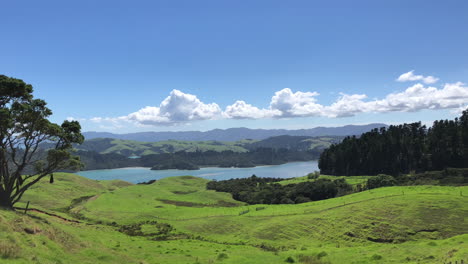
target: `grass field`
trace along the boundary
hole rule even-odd
[[[73,223],[32,211],[28,215],[0,210],[0,263],[221,263],[436,263],[468,261],[468,187],[424,186],[386,187],[326,200],[294,205],[246,205],[231,198],[230,194],[205,190],[206,180],[189,176],[166,178],[149,185],[133,185],[120,181],[100,182],[69,174],[58,174],[54,184],[42,183],[28,193],[23,201],[32,200],[31,207],[39,208],[69,218],[81,219],[82,223]],[[168,224],[174,228],[165,241],[154,241],[154,230],[158,230],[156,224]],[[118,231],[121,225],[132,225],[142,223],[142,235],[129,236]],[[32,234],[25,232],[26,228],[33,230]]]
[[[338,176],[320,175],[319,179],[329,179],[331,180],[342,179],[342,178],[346,180],[346,182],[352,185],[363,184],[361,183],[366,183],[369,178],[374,177],[372,176]],[[314,181],[314,179],[310,179],[309,180],[307,176],[304,176],[300,177],[296,177],[291,179],[283,180],[277,183],[284,185],[291,184],[296,184],[302,182]]]

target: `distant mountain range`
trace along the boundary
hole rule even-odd
[[[149,142],[155,142],[169,140],[204,141],[214,140],[219,141],[236,141],[246,139],[262,140],[270,137],[286,135],[293,136],[307,136],[311,137],[328,136],[338,136],[359,135],[375,128],[388,127],[386,124],[378,123],[363,125],[350,125],[338,127],[319,127],[308,129],[291,130],[283,129],[258,129],[240,128],[218,129],[210,130],[205,132],[197,131],[163,132],[143,132],[123,134],[116,134],[105,132],[84,132],[83,134],[87,140],[98,138],[108,138]]]

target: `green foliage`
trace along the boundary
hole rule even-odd
[[[290,256],[286,258],[285,261],[285,262],[290,263],[295,263],[295,261],[293,257]]]
[[[375,177],[369,178],[367,182],[367,185],[368,189],[372,189],[382,187],[389,186],[393,186],[397,183],[394,177],[393,176],[382,174],[380,174]]]
[[[212,181],[207,183],[207,189],[231,193],[234,199],[251,204],[293,204],[326,199],[334,197],[339,193],[344,194],[352,191],[352,186],[346,183],[344,179],[338,179],[333,181],[328,179],[321,179],[311,182],[302,182],[295,184],[283,185],[276,183],[282,179],[270,178],[260,178],[253,175],[251,178],[233,179],[221,181]]]
[[[314,171],[313,173],[309,173],[307,176],[307,179],[314,180],[318,179],[320,176],[320,172],[318,171]]]
[[[318,254],[317,255],[318,258],[321,258],[329,255],[324,251],[323,251]]]
[[[32,94],[33,90],[31,85],[27,84],[21,80],[0,75],[0,185],[0,207],[13,209],[14,204],[18,202],[26,191],[43,178],[57,170],[64,169],[78,169],[81,164],[78,158],[71,155],[70,151],[73,144],[82,143],[84,139],[80,132],[81,128],[79,123],[75,121],[64,121],[60,126],[51,122],[47,119],[53,112],[46,106],[46,102],[40,99],[35,99]],[[53,145],[47,150],[42,150],[40,146],[46,143]],[[51,176],[50,183],[54,182]]]
[[[435,121],[432,127],[428,129],[419,123],[406,124],[373,130],[358,137],[347,137],[339,144],[332,145],[321,154],[319,162],[319,167],[324,174],[337,175],[375,175],[383,173],[393,175],[406,174],[412,171],[419,172],[433,170],[441,170],[448,167],[462,168],[466,167],[468,158],[468,109],[460,117],[453,120],[445,120]]]
[[[221,253],[217,256],[217,260],[221,260],[220,261],[224,260],[228,258],[228,255],[225,253]]]

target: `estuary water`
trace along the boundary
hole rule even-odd
[[[135,167],[114,169],[81,171],[76,174],[92,179],[99,180],[112,180],[117,179],[127,181],[133,183],[145,182],[151,180],[157,180],[167,177],[189,175],[208,179],[225,180],[233,178],[244,178],[252,176],[254,174],[259,177],[290,178],[303,176],[318,169],[318,163],[315,159],[314,161],[300,162],[293,162],[280,165],[260,166],[252,168],[224,168],[210,167],[202,168],[199,170],[150,170],[150,168]]]

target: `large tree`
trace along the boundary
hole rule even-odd
[[[21,80],[0,75],[0,207],[11,209],[21,198],[25,191],[45,177],[50,177],[50,182],[53,183],[53,172],[61,169],[76,168],[81,165],[79,159],[71,154],[72,144],[77,143],[82,143],[83,139],[80,124],[75,121],[65,121],[60,125],[50,122],[47,118],[53,113],[46,105],[46,101],[39,99],[35,99],[32,94],[33,90],[32,86]],[[52,146],[46,149],[40,148],[45,145]]]

